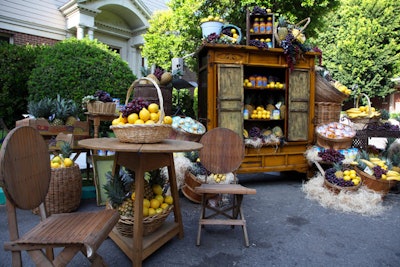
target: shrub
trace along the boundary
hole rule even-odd
[[[27,83],[31,72],[34,66],[36,55],[40,52],[43,47],[41,46],[33,46],[29,45],[25,46],[17,46],[2,42],[0,45],[0,70],[1,68],[0,77],[0,118],[2,118],[8,128],[13,128],[15,125],[15,121],[23,118],[22,114],[27,113],[27,102],[28,94]]]
[[[130,85],[136,78],[126,62],[122,60],[116,52],[110,50],[108,46],[96,40],[69,38],[45,49],[41,55],[37,57],[36,62],[37,66],[32,72],[31,76],[28,83],[29,96],[29,100],[37,101],[45,97],[55,98],[58,93],[61,97],[74,100],[80,106],[83,96],[94,94],[97,90],[103,90],[109,93],[113,97],[120,98],[125,101],[126,92]]]

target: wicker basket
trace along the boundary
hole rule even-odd
[[[157,89],[158,96],[160,101],[160,114],[159,121],[154,124],[134,124],[114,125],[110,126],[116,136],[121,142],[130,143],[157,143],[169,137],[172,129],[171,125],[162,123],[165,115],[163,105],[163,97],[160,89],[156,82],[148,77],[141,78],[152,82]],[[138,81],[137,79],[131,86],[128,90],[126,101],[126,105],[129,100],[129,97],[134,87],[134,86]]]
[[[169,139],[181,140],[186,141],[192,141],[196,142],[199,141],[206,131],[206,129],[204,125],[200,123],[198,123],[202,130],[202,134],[190,133],[181,128],[174,128],[173,126],[171,133],[169,137]]]
[[[203,182],[201,181],[194,175],[189,171],[186,171],[185,174],[185,184],[182,188],[182,191],[183,195],[191,201],[195,203],[200,203],[201,201],[201,195],[195,192],[194,189],[195,188],[201,185]]]
[[[357,172],[358,176],[360,176],[362,180],[362,183],[368,187],[370,189],[385,195],[389,192],[391,188],[395,186],[397,182],[392,180],[377,179],[373,176],[357,168],[355,168],[356,172]]]
[[[309,17],[302,20],[293,26],[295,26],[298,30],[299,28],[299,32],[295,37],[294,35],[295,40],[307,27],[311,21],[311,20]],[[273,29],[273,33],[275,38],[276,43],[280,46],[282,41],[280,37],[279,36],[277,31],[278,27],[274,27]]]
[[[324,186],[328,189],[337,194],[342,191],[354,191],[358,190],[361,186],[362,183],[357,184],[359,185],[345,187],[339,186],[330,182],[326,179],[324,179]]]
[[[170,205],[168,208],[157,214],[153,216],[145,217],[143,219],[143,235],[145,236],[154,232],[160,227],[161,227],[173,209],[173,205]],[[134,221],[135,223],[134,217],[120,216],[120,218],[116,225],[116,227],[120,234],[129,237],[133,237],[133,229]]]
[[[336,89],[333,85],[319,74],[316,74],[315,77],[316,77],[315,92],[315,102],[330,102],[341,103],[346,99],[349,97],[345,94]]]
[[[79,207],[81,199],[82,189],[82,181],[81,172],[78,164],[74,164],[74,166],[66,168],[51,168],[51,178],[49,186],[48,192],[45,199],[45,204],[46,210],[48,215],[62,213],[66,213],[74,211]],[[33,213],[38,214],[39,210],[34,208]]]
[[[317,132],[317,145],[324,148],[329,148],[337,150],[340,149],[345,149],[350,148],[352,144],[353,138],[347,137],[349,138],[328,138],[324,136]]]
[[[321,124],[325,124],[327,123],[336,121],[337,123],[340,119],[340,115],[342,107],[341,103],[331,102],[315,102],[315,119],[314,124],[316,125]]]
[[[94,114],[112,115],[116,114],[116,103],[112,102],[92,101],[87,104],[87,109],[89,113]]]
[[[376,116],[372,117],[370,116],[372,115],[371,110],[371,105],[370,98],[365,94],[359,94],[355,101],[355,107],[358,108],[359,106],[359,102],[361,98],[362,97],[363,97],[367,100],[367,104],[369,112],[368,113],[368,117],[350,118],[348,119],[355,124],[354,127],[355,128],[358,130],[362,130],[367,125],[365,124],[373,123],[379,121],[380,118]]]

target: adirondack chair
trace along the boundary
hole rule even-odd
[[[114,210],[104,210],[92,212],[82,212],[55,214],[47,217],[44,202],[49,186],[51,175],[48,147],[43,138],[36,129],[28,126],[23,126],[12,129],[4,140],[0,153],[0,181],[6,196],[6,203],[10,240],[4,244],[4,249],[12,252],[12,266],[22,266],[21,251],[26,251],[37,266],[66,266],[80,250],[95,266],[105,265],[102,257],[95,252],[107,237],[119,218],[118,212]],[[17,218],[16,209],[31,210],[38,207],[41,219],[36,226],[20,237]],[[53,248],[63,248],[56,256]]]
[[[234,183],[230,184],[218,184],[204,183],[194,189],[196,193],[201,194],[202,198],[197,241],[197,245],[200,245],[202,228],[206,225],[230,225],[234,228],[234,225],[241,225],[243,230],[245,245],[249,247],[249,242],[246,225],[246,221],[243,214],[242,205],[243,196],[249,194],[256,194],[256,190],[243,186],[238,183],[235,171],[238,169],[244,158],[244,143],[240,136],[232,130],[225,128],[214,128],[203,135],[200,141],[203,145],[202,149],[199,153],[200,160],[204,167],[209,171],[216,174],[234,173]],[[232,198],[230,205],[220,207],[210,203],[210,196],[229,194]]]

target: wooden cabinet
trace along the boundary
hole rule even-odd
[[[308,146],[312,145],[314,138],[314,127],[313,122],[314,114],[315,73],[314,68],[316,52],[306,53],[291,72],[289,70],[283,50],[279,48],[267,49],[261,49],[251,46],[243,46],[237,45],[233,46],[216,44],[218,45],[203,45],[198,52],[199,72],[198,78],[199,86],[199,119],[209,130],[216,127],[224,127],[229,128],[243,136],[243,129],[250,131],[253,126],[262,129],[271,129],[277,126],[281,128],[283,132],[282,142],[272,145],[264,145],[260,147],[246,146],[246,153],[244,161],[237,172],[242,173],[284,171],[293,170],[306,173],[308,166],[304,154]],[[248,101],[254,106],[261,105],[265,107],[269,104],[274,105],[279,102],[284,105],[281,109],[281,117],[274,119],[244,119],[243,112]],[[264,76],[270,81],[279,82],[283,85],[277,88],[257,87],[250,87],[243,83],[252,75],[259,75]]]

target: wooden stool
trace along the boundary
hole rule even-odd
[[[197,240],[197,245],[200,245],[201,231],[204,225],[230,225],[233,227],[236,225],[241,225],[243,230],[245,244],[248,248],[249,243],[246,225],[246,221],[243,214],[242,205],[243,196],[247,194],[256,194],[256,190],[248,188],[238,184],[235,172],[239,167],[244,157],[244,144],[242,138],[236,133],[229,129],[223,128],[215,128],[205,134],[200,141],[203,145],[203,149],[199,152],[200,161],[207,170],[213,173],[220,174],[234,172],[234,184],[210,184],[206,183],[195,188],[195,192],[202,195],[201,210]],[[219,207],[216,205],[210,205],[210,197],[216,194],[223,195],[225,194],[233,196],[232,202],[225,206]]]

